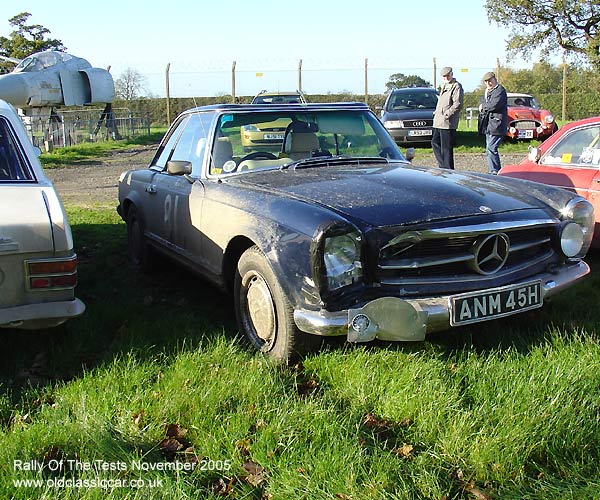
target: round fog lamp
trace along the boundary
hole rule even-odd
[[[352,329],[359,333],[365,332],[369,328],[370,324],[370,320],[367,315],[361,314],[357,314],[353,319],[351,323]]]
[[[579,254],[583,246],[584,240],[584,235],[580,226],[573,222],[568,222],[562,229],[560,240],[561,250],[566,257],[573,257]]]

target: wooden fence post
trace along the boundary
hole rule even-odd
[[[167,126],[169,126],[171,122],[170,115],[170,84],[169,77],[170,63],[168,63],[166,67],[165,79],[166,91],[166,110]]]
[[[364,65],[364,81],[365,89],[364,91],[365,95],[364,99],[366,104],[368,104],[368,58],[365,58]]]
[[[232,73],[231,77],[232,85],[232,103],[235,103],[236,97],[236,88],[235,75],[236,61],[233,61],[232,66]]]

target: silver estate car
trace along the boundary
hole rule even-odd
[[[50,180],[45,176],[38,158],[39,151],[31,143],[20,119],[12,106],[0,100],[0,328],[38,329],[55,326],[83,313],[85,305],[73,295],[77,281],[77,257],[74,251],[71,230],[62,204]]]

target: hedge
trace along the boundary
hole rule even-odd
[[[566,120],[573,120],[600,115],[600,94],[591,93],[567,93]],[[114,107],[127,107],[135,114],[149,113],[152,126],[166,126],[166,98],[143,98],[127,102],[119,101],[114,102]],[[170,98],[170,115],[172,120],[181,112],[191,107],[233,102],[230,95],[189,98]],[[310,102],[364,102],[364,95],[346,93],[342,94],[312,94],[307,97]],[[542,94],[535,96],[542,107],[551,110],[558,119],[562,119],[562,94]],[[385,101],[386,94],[372,94],[368,96],[368,105],[377,113]],[[479,92],[465,93],[464,107],[477,107],[480,96]],[[236,96],[236,103],[250,103],[253,96]]]

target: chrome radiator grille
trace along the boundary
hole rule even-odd
[[[378,280],[383,284],[393,284],[402,285],[424,283],[468,281],[487,279],[524,270],[543,263],[556,256],[550,243],[556,222],[549,220],[524,222],[492,226],[468,226],[438,230],[408,231],[392,238],[380,248],[378,262]]]
[[[514,121],[509,125],[521,130],[530,129],[534,129],[539,126],[540,126],[540,123],[535,121]]]

